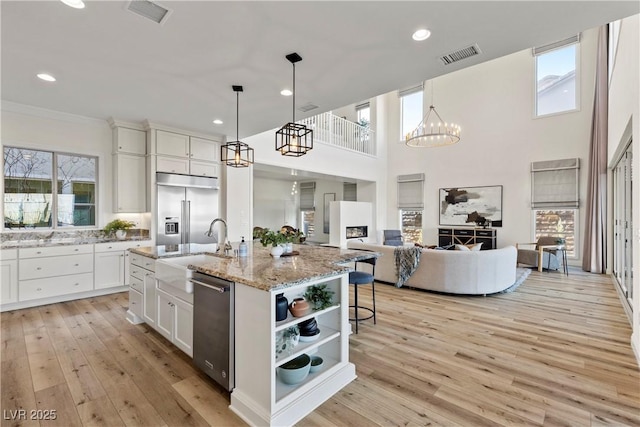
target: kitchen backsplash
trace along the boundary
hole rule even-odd
[[[64,231],[43,230],[39,231],[20,232],[4,231],[0,233],[0,242],[13,241],[18,241],[22,242],[33,241],[38,241],[61,240],[63,239],[68,240],[72,239],[77,240],[102,239],[115,238],[115,236],[107,236],[103,230],[66,230]],[[145,229],[129,229],[127,232],[127,240],[145,239],[149,239],[149,230]]]

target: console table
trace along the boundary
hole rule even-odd
[[[481,250],[497,249],[497,229],[465,228],[438,228],[438,245],[442,247],[444,246],[457,244],[470,245],[482,243]]]

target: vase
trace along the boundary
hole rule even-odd
[[[289,242],[284,245],[284,253],[292,253],[293,251],[293,244],[290,242]]]
[[[276,321],[281,321],[287,319],[288,307],[288,301],[286,297],[282,293],[276,295]]]
[[[302,297],[298,297],[300,298],[295,298],[288,308],[294,317],[300,317],[305,315],[309,312],[310,306],[308,302]]]
[[[117,239],[122,240],[126,238],[127,232],[126,230],[116,230],[115,234]]]
[[[270,252],[271,256],[275,258],[279,258],[282,254],[283,252],[283,248],[280,246],[273,246]]]

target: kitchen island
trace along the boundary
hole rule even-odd
[[[236,283],[233,306],[235,355],[233,362],[235,367],[235,387],[232,391],[230,408],[251,425],[291,425],[303,418],[355,378],[355,366],[349,362],[348,279],[349,262],[377,256],[376,253],[306,245],[293,245],[298,255],[274,259],[269,254],[269,249],[257,244],[249,245],[248,257],[226,257],[201,248],[175,246],[168,251],[165,247],[138,248],[131,251],[135,254],[160,260],[190,255],[206,255],[192,258],[197,261],[189,265],[189,269]],[[275,321],[276,295],[283,294],[290,301],[304,294],[308,287],[323,284],[334,293],[333,303],[325,309],[311,312],[300,317],[293,317],[290,312],[285,320]],[[298,385],[286,385],[276,376],[278,367],[302,354],[319,355],[325,360],[322,369],[309,375]],[[310,318],[316,318],[320,331],[316,340],[299,343],[290,353],[277,353],[276,344],[277,334]],[[182,343],[189,338],[183,325]]]

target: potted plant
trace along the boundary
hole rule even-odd
[[[304,298],[312,304],[315,310],[322,310],[329,307],[333,304],[333,297],[334,293],[332,290],[328,289],[326,283],[321,285],[316,285],[310,286],[304,294]]]
[[[108,223],[103,230],[105,234],[110,235],[115,232],[116,238],[120,239],[124,239],[126,237],[127,231],[135,226],[135,222],[118,219],[114,219],[114,220]]]
[[[260,242],[264,247],[272,245],[271,254],[274,258],[278,258],[283,253],[283,249],[280,245],[287,242],[286,237],[283,233],[274,231],[265,228],[260,237]]]

